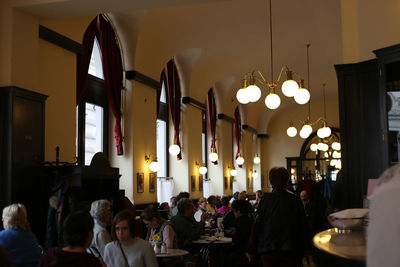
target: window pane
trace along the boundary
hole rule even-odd
[[[160,97],[160,102],[165,103],[167,103],[166,94],[165,83],[163,82],[162,81],[162,85]]]
[[[157,158],[160,165],[160,169],[158,172],[157,176],[160,177],[166,177],[167,175],[167,161],[166,157],[167,155],[166,151],[167,147],[167,125],[166,121],[161,120],[157,119],[157,128],[156,132],[157,136]]]
[[[90,62],[88,73],[92,75],[101,79],[104,79],[102,63],[101,49],[100,48],[97,38],[95,38]]]
[[[103,152],[103,107],[89,103],[86,103],[85,108],[86,106],[85,115],[85,165],[89,165],[95,153],[99,152]]]

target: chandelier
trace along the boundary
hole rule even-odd
[[[282,93],[288,97],[293,97],[298,104],[306,104],[310,98],[310,93],[304,86],[304,81],[298,73],[292,71],[286,66],[281,68],[278,78],[274,81],[267,81],[259,70],[255,70],[244,75],[243,82],[243,87],[238,90],[236,94],[237,101],[242,104],[247,104],[253,102],[257,102],[261,96],[261,89],[255,84],[258,83],[269,88],[269,92],[265,99],[265,105],[270,109],[275,109],[279,107],[281,102],[279,95],[275,93],[275,88],[279,85],[283,72],[286,72],[286,79],[282,84]],[[269,25],[270,35],[270,58],[271,80],[274,76],[273,63],[273,46],[272,23],[272,5],[271,0],[269,2],[269,9],[270,21]],[[299,82],[297,82],[293,79],[293,75],[295,75],[299,78]]]

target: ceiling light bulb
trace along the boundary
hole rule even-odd
[[[236,176],[237,174],[237,170],[235,169],[231,169],[230,173],[232,177],[233,176]]]
[[[202,165],[199,169],[199,173],[203,175],[207,173],[207,167],[203,166]]]
[[[212,152],[209,156],[210,161],[213,162],[217,161],[218,159],[218,154],[214,152]]]
[[[330,148],[329,147],[327,144],[323,143],[319,143],[318,146],[318,150],[322,151],[326,151]]]
[[[302,131],[303,131],[308,135],[310,135],[311,134],[313,130],[311,125],[309,124],[304,124],[301,130]]]
[[[255,164],[259,164],[261,160],[259,156],[257,154],[253,159],[253,163]]]
[[[309,133],[305,130],[301,129],[299,133],[300,137],[304,139],[308,138],[309,137]]]
[[[281,89],[283,94],[288,97],[293,97],[299,88],[299,86],[297,82],[293,80],[286,80],[282,85]]]
[[[154,161],[152,161],[149,166],[150,170],[153,172],[158,172],[160,168],[160,165],[158,161],[156,160]]]
[[[325,138],[329,137],[331,134],[332,133],[331,128],[326,126],[327,127],[322,128],[324,129],[324,132]]]
[[[330,166],[335,166],[337,164],[337,160],[336,159],[332,159],[330,162]]]
[[[236,160],[236,161],[238,165],[242,165],[244,162],[244,158],[241,156],[239,156]]]
[[[265,99],[265,105],[270,109],[275,109],[279,107],[281,102],[280,98],[277,94],[273,93],[269,93],[267,97]]]
[[[299,104],[305,104],[309,101],[310,97],[310,94],[308,90],[304,88],[299,88],[301,89],[297,90],[294,96],[295,101]]]
[[[337,150],[341,150],[341,144],[338,142],[333,142],[331,146],[332,146],[332,149]]]
[[[247,88],[242,88],[237,91],[236,97],[239,102],[239,103],[244,104],[245,104],[249,103],[249,99],[247,95]]]
[[[294,126],[290,126],[287,130],[287,135],[290,137],[295,137],[297,134],[297,130]]]
[[[258,176],[258,174],[255,170],[252,174],[252,178],[257,178]]]
[[[318,145],[314,143],[313,144],[312,143],[310,147],[311,151],[316,151],[318,149]]]
[[[181,149],[180,148],[178,145],[174,144],[170,146],[169,149],[169,153],[174,156],[178,155],[179,154]]]
[[[261,95],[261,91],[259,87],[255,85],[251,85],[246,88],[249,101],[250,102],[256,102],[260,99]]]

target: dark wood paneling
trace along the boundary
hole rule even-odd
[[[218,115],[217,113],[217,118],[221,120],[224,120],[233,124],[235,122],[234,118],[230,117],[225,114],[221,113],[219,113]]]
[[[127,80],[134,80],[141,83],[146,85],[156,90],[158,90],[161,88],[161,84],[160,82],[149,77],[139,72],[134,70],[129,70],[131,71],[126,71],[126,72],[125,76]]]
[[[52,30],[43,26],[44,25],[39,25],[39,38],[40,38],[54,44],[74,53],[78,54],[83,55],[85,51],[84,46],[77,42]]]
[[[189,104],[195,107],[204,111],[206,111],[206,105],[195,99],[187,96],[182,98],[182,103],[185,104]]]

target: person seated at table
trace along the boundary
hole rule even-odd
[[[27,218],[27,210],[23,204],[16,203],[6,207],[3,209],[2,218],[4,230],[0,232],[0,244],[8,253],[11,259],[12,264],[16,265],[31,266],[37,266],[41,256],[41,250],[37,239],[34,234],[30,231],[30,227]]]
[[[168,249],[177,248],[177,239],[176,234],[169,221],[161,217],[160,213],[154,206],[150,205],[144,209],[140,216],[144,223],[148,229],[147,231],[146,240],[153,244],[158,243],[165,243]]]
[[[245,266],[249,264],[245,254],[251,231],[253,223],[253,221],[250,215],[251,210],[246,200],[235,200],[232,204],[232,209],[235,219],[235,225],[232,229],[232,246],[229,253],[229,261],[231,266]]]
[[[230,210],[229,205],[229,198],[227,196],[223,196],[221,200],[222,205],[217,211],[217,216],[223,216],[227,214]]]
[[[177,197],[174,196],[170,198],[170,214],[169,212],[170,217],[176,216],[178,212],[177,207]]]
[[[106,226],[111,224],[112,214],[110,201],[102,199],[103,200],[97,200],[91,203],[90,213],[94,220],[93,237],[92,243],[88,249],[88,252],[94,255],[98,258],[102,258],[104,254],[104,249],[107,243],[112,241],[111,237],[106,228]]]
[[[161,217],[162,217],[167,220],[169,220],[171,218],[170,213],[170,207],[168,203],[169,202],[164,202],[160,204],[159,208],[161,212],[160,213]]]
[[[171,223],[176,232],[178,239],[178,247],[182,249],[190,249],[192,246],[192,241],[199,239],[200,235],[204,233],[205,220],[207,216],[206,212],[202,213],[200,222],[196,222],[194,218],[194,214],[195,210],[194,206],[191,200],[187,198],[182,198],[178,203],[178,214],[171,219]]]
[[[207,207],[207,202],[206,198],[202,197],[198,200],[198,207],[194,215],[195,220],[198,222],[202,221],[201,220],[202,214],[205,213],[207,214],[206,205]]]
[[[254,205],[253,204],[254,209],[257,209],[261,200],[262,196],[263,196],[263,192],[261,190],[257,190],[256,193],[256,199]]]
[[[233,202],[233,201],[238,199],[239,193],[240,192],[235,192],[229,202],[231,205]]]
[[[261,257],[264,266],[283,266],[294,267],[300,266],[306,242],[306,233],[307,225],[304,210],[301,202],[298,196],[286,190],[286,188],[289,178],[289,172],[283,167],[273,167],[269,173],[269,179],[274,191],[270,193],[266,193],[261,200],[257,213],[258,215],[256,222],[253,227],[248,249],[248,258],[251,260],[254,254],[258,253]]]
[[[216,210],[215,206],[216,202],[216,196],[212,195],[207,198],[207,200],[206,209],[208,214],[212,216],[215,216],[216,214]]]
[[[105,248],[104,260],[108,266],[136,266],[157,267],[158,265],[155,253],[150,243],[136,236],[136,224],[134,215],[129,210],[123,210],[116,214],[113,220],[111,232],[113,239],[117,240],[107,244]]]
[[[64,246],[63,248],[55,247],[50,249],[42,256],[39,267],[67,266],[82,267],[91,266],[96,267],[105,266],[103,261],[97,258],[93,255],[86,252],[86,249],[90,246],[93,236],[93,229],[94,223],[92,217],[88,213],[81,211],[76,211],[71,213],[70,213],[64,221],[62,228]]]

